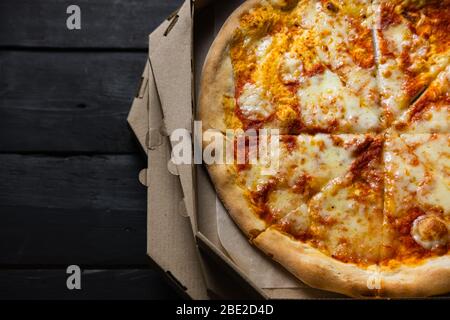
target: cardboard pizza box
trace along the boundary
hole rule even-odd
[[[193,299],[220,298],[285,299],[341,299],[345,296],[311,288],[296,279],[282,267],[264,255],[250,244],[231,219],[217,197],[211,181],[202,165],[174,165],[170,160],[171,149],[176,143],[168,138],[175,130],[182,129],[192,138],[196,111],[196,101],[199,81],[204,60],[211,44],[225,20],[243,0],[186,0],[181,8],[160,25],[149,37],[149,61],[144,72],[142,83],[129,115],[129,122],[143,148],[148,155],[148,168],[139,174],[141,182],[148,187],[148,255],[180,289]]]
[[[139,175],[140,182],[148,188],[147,223],[147,253],[154,263],[166,276],[182,295],[195,299],[208,299],[206,287],[200,265],[197,248],[193,237],[191,224],[186,212],[180,182],[175,169],[168,167],[170,156],[170,144],[163,125],[161,108],[149,62],[147,62],[142,78],[141,84],[133,103],[128,117],[128,121],[141,146],[148,157],[148,169],[143,169]]]

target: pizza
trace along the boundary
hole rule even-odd
[[[248,0],[235,10],[218,34],[205,61],[200,87],[199,116],[205,132],[213,132],[224,140],[215,156],[231,152],[230,161],[205,164],[219,197],[233,219],[253,244],[310,286],[356,297],[405,297],[438,295],[450,292],[450,159],[449,102],[450,82],[450,1],[416,0]],[[211,141],[204,136],[204,150],[209,150]],[[276,152],[267,150],[266,145],[276,146]]]

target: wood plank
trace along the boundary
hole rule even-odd
[[[146,254],[146,190],[138,181],[138,171],[145,167],[145,158],[133,155],[71,156],[54,157],[43,155],[27,155],[1,154],[0,159],[0,253],[0,265],[65,265],[74,263],[81,265],[148,265]]]
[[[0,46],[50,47],[69,48],[136,48],[147,49],[148,34],[182,4],[183,0],[98,0],[94,1],[86,0],[79,0],[75,2],[68,0],[49,0],[45,1],[27,0],[1,0],[0,5]],[[81,30],[69,30],[66,26],[66,21],[69,16],[66,12],[67,7],[72,4],[77,4],[81,10]]]
[[[0,135],[0,152],[72,152],[125,153],[140,150],[126,120],[133,98],[137,90],[147,57],[147,53],[101,52],[58,52],[38,51],[34,52],[14,51],[2,51],[0,55]]]
[[[33,300],[56,299],[60,300],[97,299],[109,299],[113,300],[118,299],[122,300],[135,299],[143,300],[152,299],[178,299],[179,297],[171,287],[163,280],[161,275],[152,270],[83,270],[81,277],[81,290],[68,290],[66,284],[67,276],[66,269],[61,269],[57,270],[0,270],[0,300],[4,299],[13,300],[18,299]]]

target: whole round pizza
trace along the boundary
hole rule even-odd
[[[450,0],[250,0],[243,3],[229,18],[214,41],[206,60],[201,81],[200,116],[205,131],[212,130],[233,141],[235,151],[244,150],[244,162],[208,164],[208,170],[219,196],[232,217],[252,243],[303,281],[314,287],[358,297],[369,296],[405,297],[443,294],[450,291],[450,19]],[[256,131],[256,145],[263,143],[260,132],[280,132],[267,138],[278,143],[276,170],[267,170],[267,163],[250,162],[251,142],[235,143],[240,132]]]

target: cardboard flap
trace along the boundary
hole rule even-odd
[[[217,291],[216,294],[220,295],[220,292],[227,291],[227,298],[231,297],[234,298],[243,298],[236,296],[243,292],[238,291],[244,290],[246,299],[260,299],[262,298],[267,299],[268,297],[265,292],[261,290],[253,283],[251,279],[247,277],[240,267],[236,265],[205,236],[199,232],[197,238],[200,248],[207,249],[204,251],[211,259],[221,261],[221,269],[226,272],[227,276],[231,276],[232,279],[224,278],[219,279],[214,275],[219,269],[205,271],[210,290]],[[204,268],[208,268],[208,264],[206,260],[202,262]],[[231,284],[235,286],[231,290],[226,288]],[[237,283],[239,287],[235,287]]]
[[[167,166],[171,156],[169,140],[167,136],[162,136],[161,130],[157,130],[163,123],[161,108],[156,90],[154,79],[150,67],[149,72],[149,93],[149,126],[155,130],[154,135],[161,135],[159,142],[150,146],[148,150],[148,169],[143,173],[147,173],[146,181],[148,188],[147,252],[154,262],[160,266],[180,289],[185,291],[192,299],[208,299],[207,293],[197,249],[192,233],[191,219],[184,217],[180,204],[184,202],[179,177],[170,173]]]
[[[161,24],[150,36],[149,41],[149,56],[158,94],[163,112],[163,117],[168,136],[176,130],[183,129],[191,134],[193,119],[192,96],[192,20],[191,1],[187,0],[176,14],[172,15],[170,19]],[[191,164],[179,165],[177,169],[181,183],[187,212],[192,221],[193,231],[197,231],[197,226],[195,212],[195,205],[193,173],[193,169]],[[188,142],[192,145],[192,141]]]
[[[144,71],[141,77],[141,82],[136,95],[133,101],[131,109],[128,116],[127,120],[130,126],[138,140],[141,146],[145,153],[147,153],[147,139],[149,130],[148,117],[148,75],[150,66],[148,60]]]
[[[294,276],[276,264],[259,250],[250,244],[248,240],[232,220],[223,206],[220,200],[216,197],[216,207],[218,234],[220,243],[230,257],[257,286],[262,289],[273,288],[291,288],[306,287],[301,282],[294,278]]]

